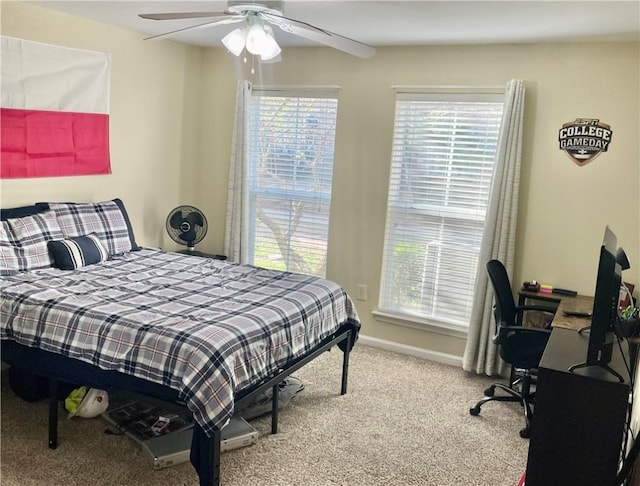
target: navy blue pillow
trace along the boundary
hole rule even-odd
[[[95,233],[84,236],[74,237],[62,240],[51,240],[47,243],[49,251],[53,257],[55,267],[64,270],[73,270],[84,266],[102,262],[108,260],[108,252]]]

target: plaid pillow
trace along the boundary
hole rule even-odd
[[[53,240],[48,242],[48,248],[54,260],[54,267],[65,270],[73,270],[85,266],[102,262],[108,260],[108,254],[98,237],[94,234],[83,236],[73,237],[63,240]]]
[[[107,249],[109,255],[116,255],[138,249],[134,239],[129,220],[123,205],[118,199],[99,203],[49,203],[49,206],[55,213],[64,237],[76,237],[95,233]]]
[[[16,241],[7,222],[3,220],[0,225],[0,275],[11,275],[16,273],[20,270],[19,265],[19,259],[16,247]]]
[[[11,232],[18,261],[18,267],[20,271],[25,271],[52,266],[53,262],[47,247],[47,241],[54,239],[62,239],[64,237],[56,219],[56,214],[52,211],[47,211],[42,213],[20,218],[10,219],[5,221]]]

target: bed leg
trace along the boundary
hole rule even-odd
[[[220,486],[220,463],[221,433],[220,429],[216,428],[211,438],[207,437],[200,425],[195,424],[193,430],[193,435],[191,447],[190,460],[198,474],[200,486]]]
[[[352,333],[353,332],[349,331],[346,338],[345,343],[345,348],[343,356],[342,382],[341,385],[341,395],[346,394],[347,390],[347,383],[349,362],[349,358],[350,352],[352,345],[351,343]]]
[[[58,389],[59,389],[57,380],[50,378],[49,383],[49,438],[48,440],[50,449],[56,449],[58,441]]]
[[[277,434],[278,430],[278,425],[279,405],[278,400],[279,402],[279,384],[273,385],[272,394],[272,405],[271,428],[271,434]]]

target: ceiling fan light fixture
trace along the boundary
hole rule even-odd
[[[237,57],[241,54],[245,47],[247,34],[244,28],[237,28],[225,36],[222,40],[223,45],[233,54]]]
[[[280,55],[281,51],[280,47],[277,43],[273,35],[273,29],[269,26],[265,25],[264,28],[265,34],[265,38],[260,55],[260,59],[263,61],[267,61],[272,60]]]
[[[249,52],[254,55],[259,55],[262,53],[264,46],[267,41],[267,36],[265,31],[262,25],[256,23],[252,25],[249,29],[247,33],[246,40],[246,47]]]

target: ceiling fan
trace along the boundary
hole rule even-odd
[[[375,49],[365,44],[304,22],[284,17],[284,1],[263,1],[229,0],[225,12],[186,12],[139,14],[141,18],[154,20],[199,19],[212,18],[207,22],[175,30],[144,39],[156,39],[191,30],[206,28],[237,23],[242,23],[242,27],[233,31],[221,40],[228,50],[237,56],[246,49],[252,54],[258,56],[263,62],[275,59],[280,54],[280,48],[274,38],[271,25],[277,26],[283,31],[342,51],[361,58],[369,58],[375,54]]]

